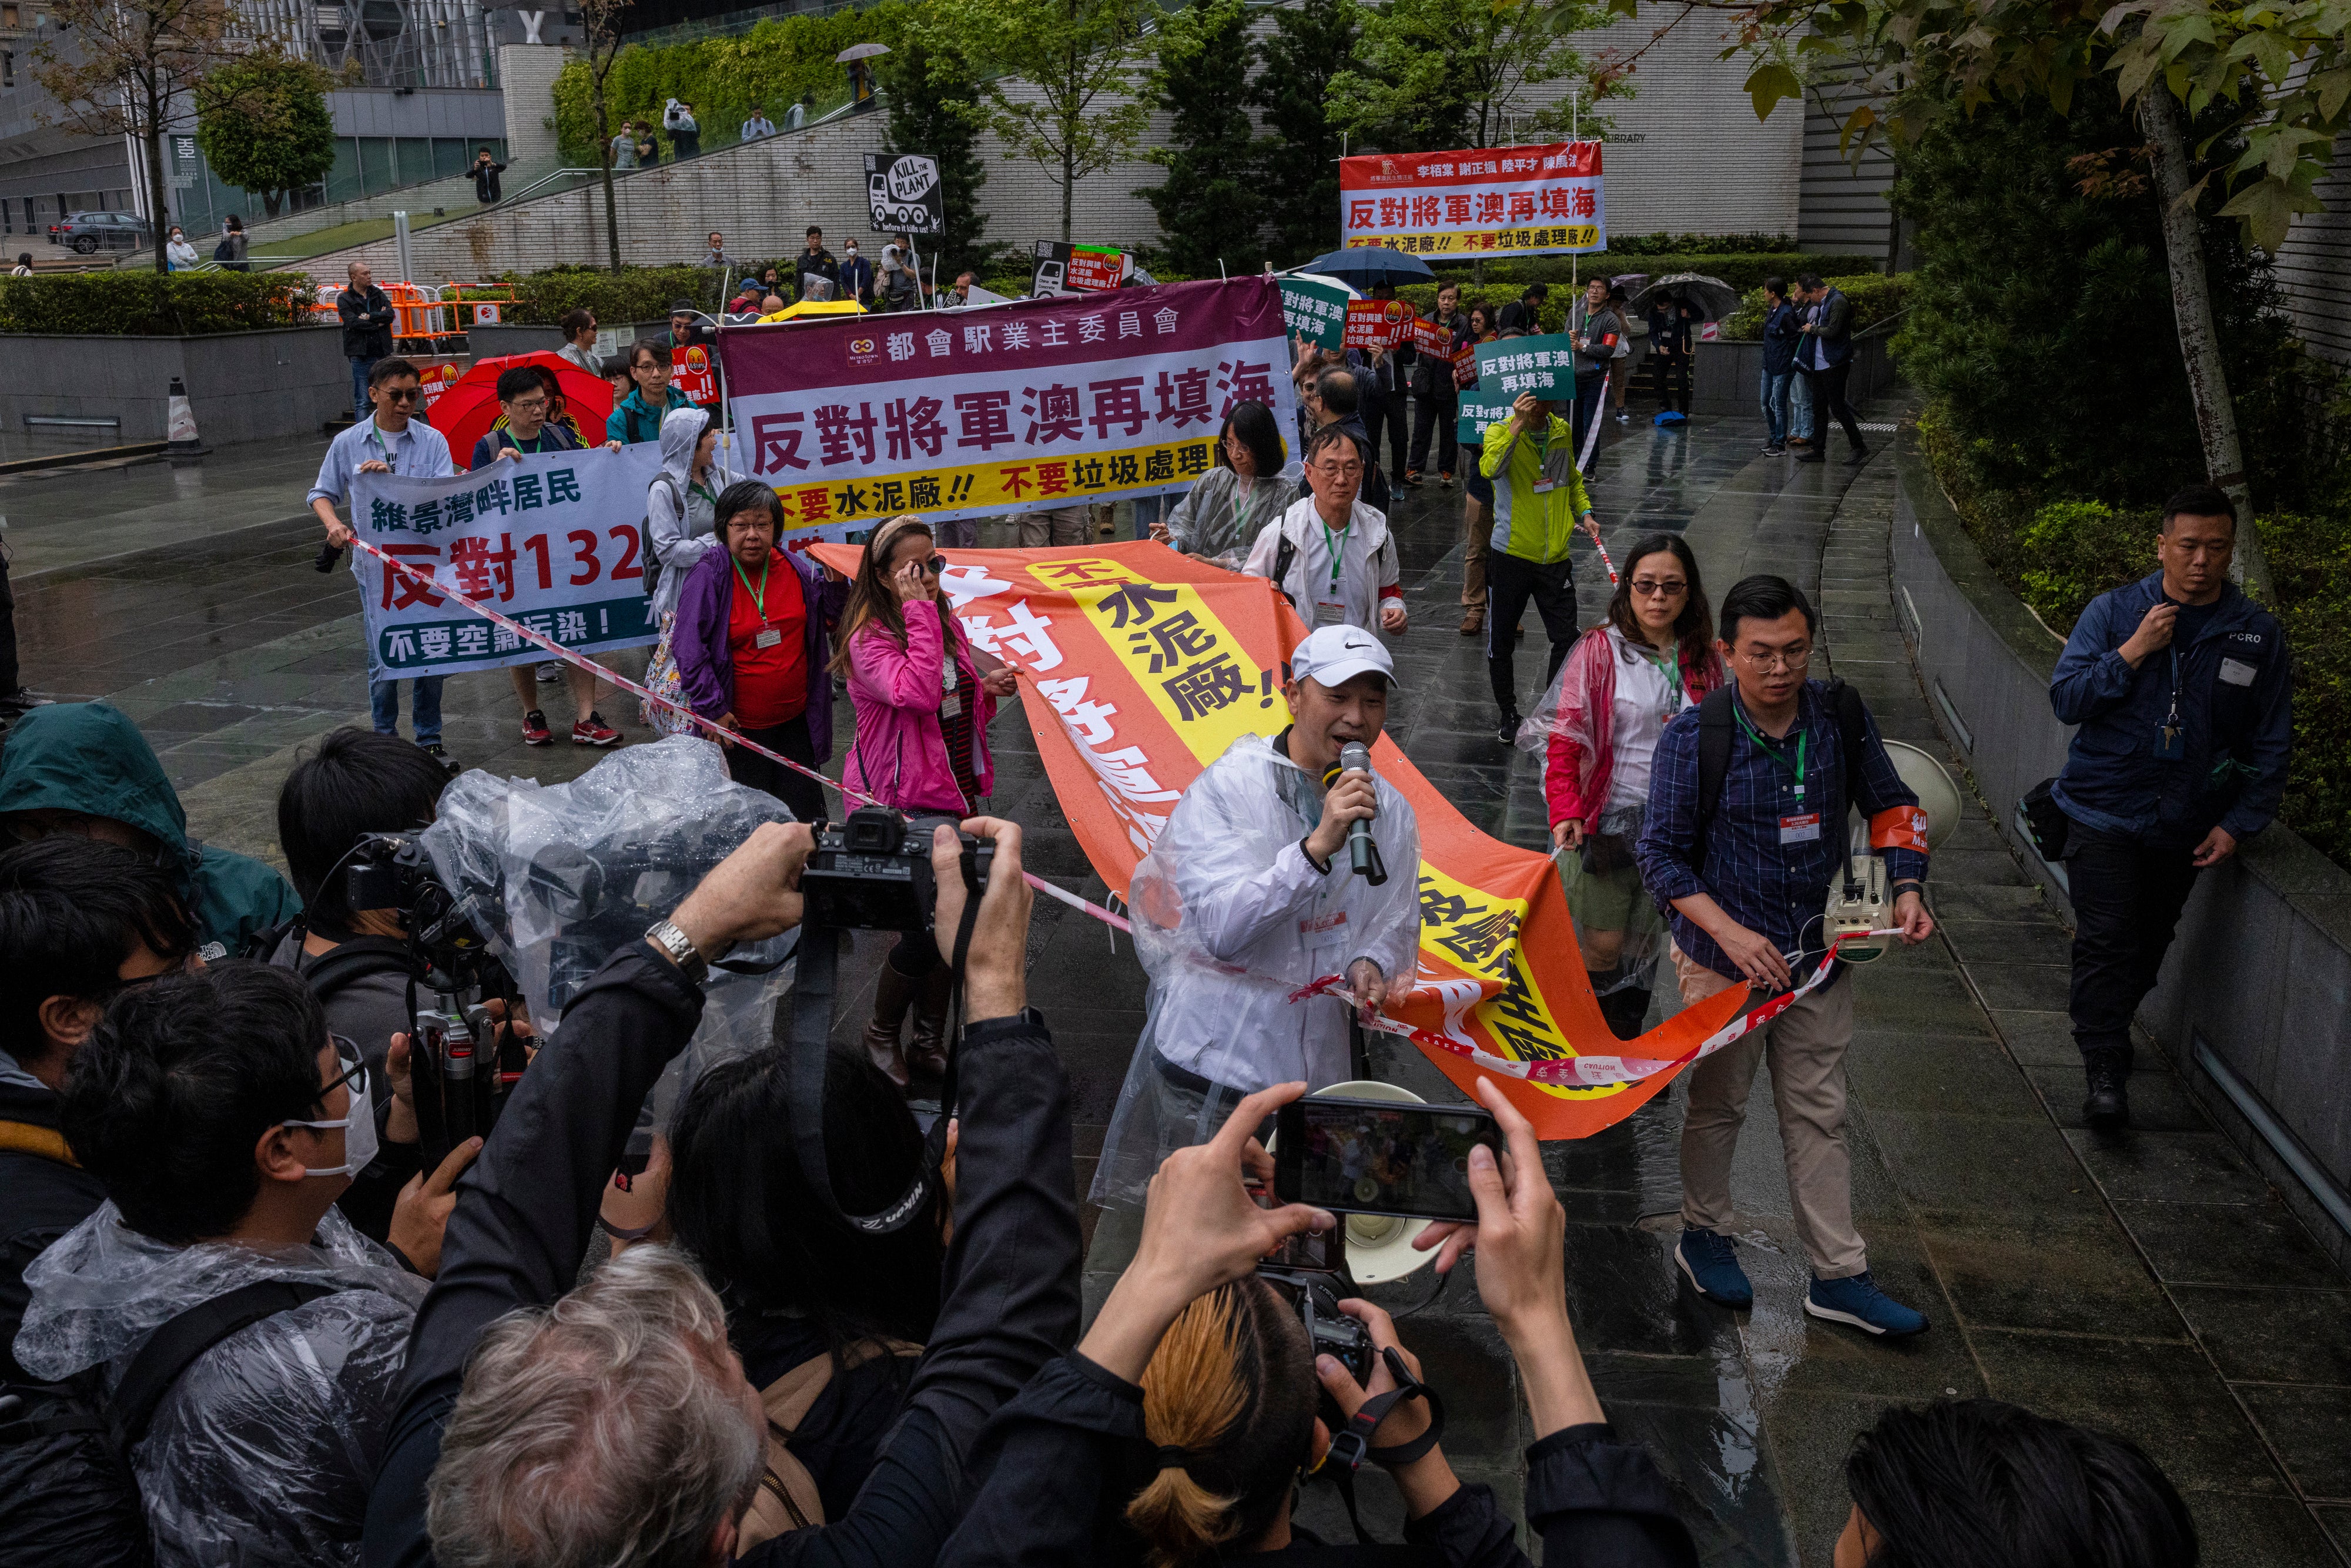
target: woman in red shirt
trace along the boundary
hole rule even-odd
[[[671,639],[683,695],[698,714],[810,768],[820,768],[831,757],[832,685],[825,671],[831,657],[829,632],[846,597],[847,582],[776,543],[780,523],[775,492],[761,481],[746,481],[728,486],[716,507],[721,549],[707,551],[691,570],[682,590]],[[812,822],[829,815],[821,787],[816,781],[742,747],[728,746],[730,777],[782,800],[798,821]]]

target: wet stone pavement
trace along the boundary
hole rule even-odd
[[[2180,1089],[2161,1052],[2142,1041],[2130,1134],[2100,1138],[2079,1126],[2080,1072],[2064,1017],[2067,934],[1979,814],[1936,856],[1930,888],[1942,935],[1857,971],[1849,1127],[1856,1210],[1879,1281],[1933,1320],[1919,1340],[1893,1346],[1807,1319],[1767,1074],[1759,1074],[1734,1176],[1742,1257],[1759,1292],[1750,1313],[1708,1307],[1677,1281],[1678,1091],[1595,1138],[1547,1146],[1544,1161],[1570,1218],[1564,1268],[1577,1331],[1611,1420],[1658,1456],[1709,1564],[1826,1564],[1847,1509],[1841,1466],[1852,1437],[1891,1404],[1984,1394],[2130,1435],[2188,1495],[2211,1565],[2351,1563],[2351,1284]],[[322,442],[223,453],[194,471],[148,466],[0,480],[15,565],[26,683],[54,696],[107,696],[141,722],[179,789],[196,834],[275,861],[274,792],[302,744],[367,714],[356,591],[348,574],[311,571],[318,534],[300,504]],[[1744,572],[1778,570],[1816,596],[1832,669],[1862,688],[1886,733],[1946,756],[1887,600],[1891,464],[1802,465],[1761,457],[1758,421],[1700,419],[1680,432],[1611,426],[1593,466],[1593,495],[1612,552],[1653,528],[1684,533],[1715,596]],[[1460,492],[1430,483],[1396,507],[1412,630],[1396,643],[1401,678],[1390,729],[1427,777],[1487,831],[1531,848],[1547,841],[1538,762],[1499,743],[1479,640],[1458,636]],[[1030,946],[1031,999],[1047,1012],[1077,1089],[1079,1188],[1083,1191],[1142,1018],[1143,977],[1128,945],[1057,903],[1040,901]],[[1402,1330],[1448,1400],[1447,1450],[1464,1479],[1492,1484],[1515,1512],[1529,1429],[1509,1357],[1465,1274]],[[601,755],[566,745],[524,748],[501,672],[449,683],[445,744],[461,763],[554,781],[576,776]],[[1092,897],[1102,892],[1067,828],[1022,717],[998,719],[995,810],[1025,824],[1031,867]],[[1089,1214],[1088,1305],[1097,1304],[1134,1244],[1129,1217]],[[1416,1051],[1376,1042],[1374,1070],[1436,1100],[1456,1095]],[[837,1034],[853,1036],[887,938],[860,937]],[[1546,639],[1531,613],[1517,658],[1520,706],[1539,695]],[[1394,1492],[1366,1469],[1366,1522],[1392,1540],[1401,1516]],[[1607,580],[1588,549],[1578,552],[1581,622],[1598,620]],[[1303,1517],[1329,1540],[1348,1537],[1333,1495],[1310,1487]],[[1426,1273],[1373,1293],[1397,1308],[1427,1295]],[[647,738],[632,701],[599,705],[632,741]]]

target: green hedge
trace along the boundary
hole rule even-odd
[[[2341,633],[2351,619],[2351,532],[2340,517],[2283,513],[2259,517],[2257,521],[2294,665],[2294,746],[2281,819],[2337,862],[2351,866],[2351,774],[2340,760],[2351,750],[2351,644]],[[1920,425],[1928,455],[1994,572],[2060,636],[2068,633],[2092,598],[2153,571],[2160,511],[2153,507],[2117,508],[2098,501],[2067,500],[2047,503],[2021,519],[1993,497],[1969,491],[1947,417],[1938,422],[1931,412]]]
[[[1827,277],[1876,271],[1876,257],[1793,250],[1625,252],[1614,249],[1578,257],[1561,256],[1484,263],[1482,286],[1516,285],[1508,293],[1514,298],[1529,282],[1542,281],[1552,286],[1555,294],[1573,277],[1587,281],[1596,274],[1643,273],[1654,277],[1688,271],[1719,279],[1741,293],[1760,287],[1769,276],[1791,277],[1808,270]],[[1440,279],[1454,279],[1470,288],[1477,269],[1468,264],[1443,264],[1435,268]]]
[[[556,325],[572,309],[584,307],[593,311],[601,324],[610,326],[664,319],[674,299],[692,298],[701,309],[716,310],[721,277],[714,269],[681,265],[657,267],[628,267],[617,275],[607,268],[570,266],[528,274],[504,274],[491,285],[464,287],[465,298],[502,297],[511,287],[516,303],[505,319],[515,325]],[[788,257],[752,263],[752,276],[772,264],[788,276],[792,267]],[[729,276],[739,285],[742,272]]]
[[[304,323],[311,298],[308,278],[287,273],[238,274],[224,272],[159,275],[149,272],[115,271],[0,278],[0,332],[68,335],[148,336],[199,335],[283,327]]]
[[[1823,279],[1845,294],[1853,305],[1852,329],[1858,331],[1878,325],[1907,307],[1909,300],[1911,281],[1908,276],[1870,273],[1855,276],[1823,275]],[[1758,341],[1765,314],[1765,297],[1760,286],[1746,293],[1740,308],[1722,322],[1722,336],[1731,340]]]

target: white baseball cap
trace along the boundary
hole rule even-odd
[[[1290,659],[1292,675],[1300,680],[1310,678],[1327,687],[1335,687],[1364,673],[1377,673],[1393,685],[1395,677],[1392,656],[1377,638],[1360,627],[1340,625],[1317,628],[1293,648]]]

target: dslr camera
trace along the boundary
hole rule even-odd
[[[840,929],[865,929],[920,933],[935,927],[937,888],[931,859],[930,829],[938,819],[921,819],[918,832],[904,814],[887,807],[871,806],[854,810],[844,821],[815,824],[815,846],[801,874],[806,925]],[[985,891],[994,852],[994,842],[958,831],[964,883],[974,899]]]

